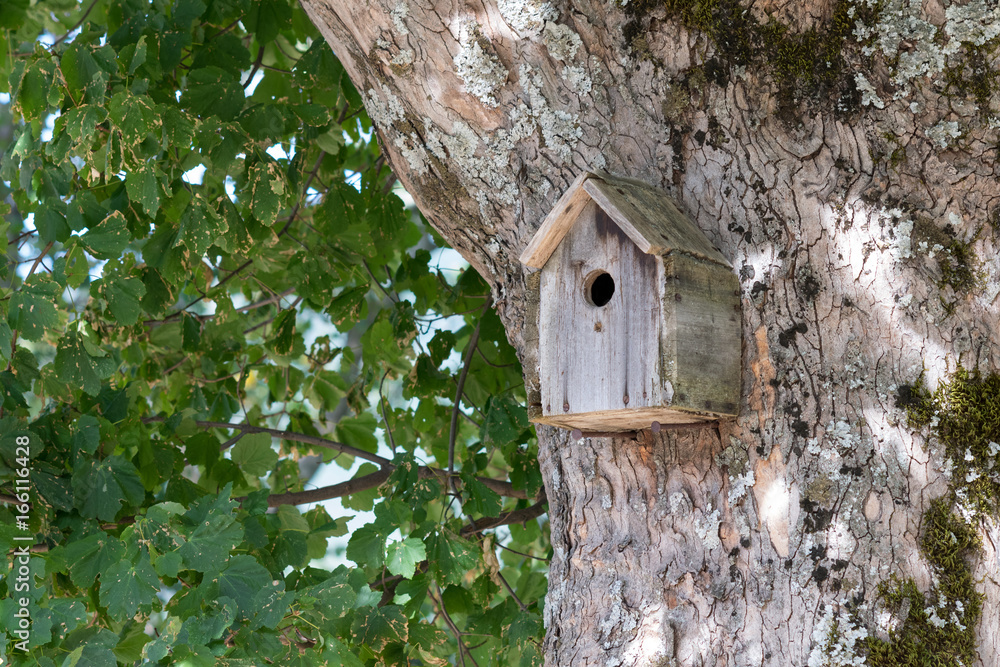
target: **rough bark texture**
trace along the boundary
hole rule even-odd
[[[889,68],[876,52],[862,78],[846,75],[818,94],[797,96],[764,65],[743,67],[714,59],[718,45],[658,10],[632,19],[614,4],[587,0],[419,1],[303,0],[360,91],[395,170],[428,218],[492,285],[512,344],[520,351],[530,389],[537,380],[536,340],[526,325],[525,272],[517,258],[552,205],[578,173],[590,169],[640,179],[668,191],[738,270],[743,292],[743,378],[740,417],[715,428],[645,435],[641,440],[588,439],[572,445],[562,430],[538,428],[554,548],[546,607],[546,660],[550,665],[835,665],[828,642],[831,617],[882,635],[875,588],[894,573],[930,590],[933,577],[919,549],[922,513],[949,485],[940,445],[909,427],[894,398],[897,387],[916,380],[924,368],[930,386],[961,364],[987,372],[1000,370],[997,133],[986,100],[902,71],[934,42],[911,28],[907,43],[884,22],[873,30],[904,56]],[[989,522],[973,575],[986,598],[978,632],[980,665],[1000,665],[1000,530]],[[786,22],[794,32],[829,22],[834,3],[755,3],[752,16]],[[951,16],[937,2],[889,2],[889,8],[944,31]],[[951,273],[960,263],[946,248],[966,249],[979,279],[974,290]],[[848,600],[860,603],[853,621],[845,621]]]

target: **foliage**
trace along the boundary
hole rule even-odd
[[[879,585],[879,594],[884,604],[900,621],[899,626],[889,633],[887,640],[869,637],[866,641],[868,651],[867,664],[877,667],[955,667],[972,664],[977,660],[975,631],[981,614],[982,595],[977,592],[968,559],[980,546],[975,529],[953,514],[947,500],[936,499],[925,513],[921,549],[931,565],[936,581],[926,598],[912,579],[901,581],[895,578]]]
[[[33,625],[25,656],[12,640],[1,648],[27,665],[444,664],[474,658],[480,665],[537,663],[547,543],[535,444],[526,417],[520,366],[489,303],[488,287],[473,271],[442,267],[443,242],[398,196],[357,92],[298,4],[289,0],[16,0],[0,5],[0,84],[10,97],[3,130],[14,132],[0,164],[8,262],[0,268],[0,457],[0,545],[9,555],[29,535],[33,548],[28,605]],[[31,469],[29,525],[21,531],[13,501],[20,469]],[[15,578],[0,581],[5,628],[16,628]],[[318,461],[341,469],[342,482],[315,489],[309,478]],[[328,554],[328,540],[339,535],[347,545]],[[342,504],[297,505],[335,498]],[[30,459],[16,447],[30,440]],[[352,512],[362,525],[348,532]]]

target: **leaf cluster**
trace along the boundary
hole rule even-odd
[[[301,8],[289,0],[13,0],[0,7],[0,132],[10,140],[0,160],[0,225],[8,241],[0,288],[0,497],[14,498],[17,469],[30,467],[31,639],[23,656],[11,638],[5,649],[24,665],[61,666],[268,664],[280,665],[529,664],[538,662],[547,539],[536,444],[527,420],[521,369],[498,318],[489,307],[489,288],[426,224],[385,164],[360,96]],[[12,504],[0,506],[0,547],[11,554],[19,531]],[[0,613],[13,629],[13,581],[0,580]],[[30,440],[30,458],[17,449],[18,438]]]

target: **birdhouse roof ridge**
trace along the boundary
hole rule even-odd
[[[640,181],[613,176],[602,172],[584,172],[577,177],[556,203],[519,258],[523,265],[538,269],[542,268],[574,224],[587,203],[592,200],[611,218],[643,253],[663,255],[676,250],[729,267],[729,262],[712,244],[698,227],[680,211],[666,193]]]

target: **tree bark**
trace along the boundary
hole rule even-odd
[[[919,548],[922,513],[949,485],[940,443],[911,428],[894,398],[898,387],[916,381],[923,371],[930,387],[958,367],[1000,370],[997,131],[985,103],[941,86],[942,72],[900,81],[901,65],[860,54],[846,59],[847,72],[818,94],[799,94],[765,65],[745,68],[719,62],[720,46],[658,9],[647,14],[597,1],[302,0],[361,94],[395,172],[433,225],[491,283],[499,313],[526,370],[529,392],[537,389],[537,344],[520,253],[559,195],[580,172],[600,170],[643,180],[668,191],[736,268],[742,284],[743,374],[740,417],[717,427],[570,442],[564,430],[537,428],[554,550],[546,601],[547,665],[843,665],[824,655],[830,619],[855,609],[852,622],[879,636],[877,586],[894,575],[913,578],[924,592],[933,586],[931,571]],[[1000,529],[988,521],[973,577],[986,600],[977,632],[980,665],[1000,665]],[[830,23],[834,3],[814,0],[807,3],[756,3],[751,15],[783,22],[794,35]],[[947,239],[969,250],[980,282],[975,290],[948,281]],[[936,3],[896,4],[928,25],[947,28],[945,9]],[[916,57],[923,42],[899,40],[901,53]],[[867,63],[863,79],[853,75],[856,63]]]

